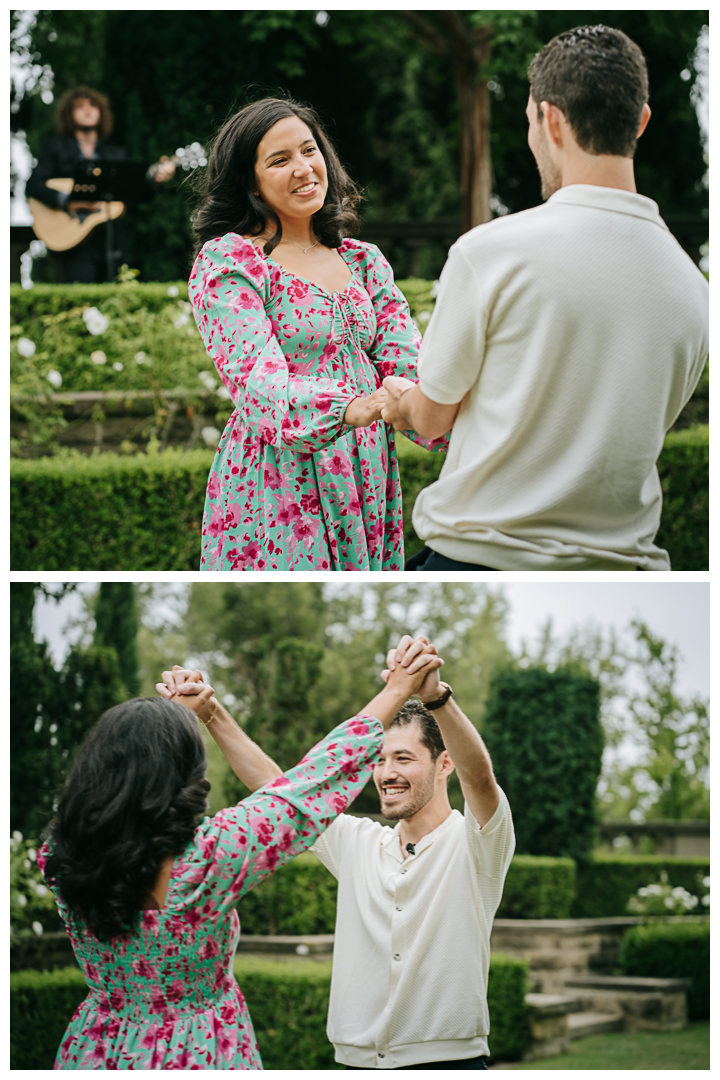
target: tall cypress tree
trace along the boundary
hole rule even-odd
[[[105,582],[100,585],[95,610],[95,618],[96,626],[93,644],[116,649],[121,677],[128,694],[136,697],[140,690],[140,681],[138,671],[137,645],[138,623],[134,585],[130,583],[117,583]]]

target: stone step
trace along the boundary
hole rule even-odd
[[[569,977],[564,980],[564,985],[569,988],[585,989],[612,990],[628,992],[650,993],[654,992],[667,993],[675,993],[689,990],[691,986],[691,979],[683,978],[663,978],[628,976],[610,976],[589,974]]]
[[[624,1018],[620,1015],[602,1012],[581,1011],[572,1013],[567,1016],[568,1035],[570,1040],[578,1039],[589,1035],[602,1034],[609,1032],[615,1032],[624,1030]]]
[[[687,979],[663,979],[635,977],[586,975],[571,977],[565,980],[566,992],[573,994],[580,999],[584,1013],[597,1013],[614,1014],[622,1020],[625,1032],[681,1030],[687,1024],[687,992],[691,981]]]

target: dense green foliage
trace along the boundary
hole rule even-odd
[[[117,654],[122,680],[129,696],[136,697],[139,693],[139,683],[137,645],[138,622],[135,598],[135,585],[130,582],[102,582],[99,588],[95,608],[95,643],[100,646],[114,648]]]
[[[663,515],[655,543],[669,551],[673,571],[709,569],[709,426],[698,425],[684,431],[670,432],[666,436],[664,450],[658,464],[663,493]]]
[[[40,836],[49,822],[53,799],[75,751],[89,729],[103,711],[127,697],[115,649],[96,645],[85,648],[79,646],[71,648],[60,672],[53,667],[45,645],[36,643],[32,636],[32,614],[37,584],[11,583],[11,619],[12,627],[10,663],[11,715],[11,829],[27,836]]]
[[[235,973],[248,1004],[265,1069],[334,1069],[334,1051],[325,1034],[329,996],[331,963],[264,961],[239,956],[235,961]],[[86,996],[87,987],[80,971],[74,967],[50,972],[23,971],[10,975],[11,1023],[11,1069],[50,1069],[66,1026],[75,1010]],[[488,996],[491,1024],[490,1047],[495,1058],[509,1061],[521,1057],[529,1039],[527,1012],[524,1002],[527,964],[512,957],[492,956],[490,964]]]
[[[198,450],[183,454],[177,451],[128,457],[105,453],[89,459],[78,456],[11,462],[11,566],[13,570],[195,570],[199,563],[200,529],[207,477],[213,454],[208,451]],[[672,535],[686,553],[684,567],[675,567],[672,543],[668,549],[675,569],[707,569],[707,502],[690,486],[691,476],[686,474],[682,519],[689,531],[680,535],[671,515],[681,506],[680,495],[664,508],[658,543]],[[411,524],[411,509],[420,489],[437,479],[444,456],[419,453],[399,441],[406,551],[409,556],[421,546]],[[661,476],[674,466],[675,456],[691,445],[699,455],[707,454],[707,428],[670,435],[658,463]],[[38,507],[43,507],[42,519],[38,515]],[[699,514],[693,518],[693,505]]]
[[[505,881],[501,903],[496,918],[560,919],[569,918],[575,896],[576,880],[576,864],[573,858],[555,858],[547,856],[514,855]]]
[[[552,672],[543,667],[509,667],[496,671],[491,681],[483,735],[490,751],[498,780],[513,809],[518,854],[566,856],[578,859],[588,858],[594,846],[596,821],[596,787],[601,768],[604,739],[599,713],[599,683],[584,672],[568,666]]]
[[[388,10],[332,10],[324,22],[312,11],[202,10],[198,11],[135,10],[41,11],[33,31],[31,49],[37,64],[49,64],[54,72],[56,96],[79,82],[89,82],[110,95],[116,115],[116,138],[134,158],[153,159],[195,140],[206,145],[228,115],[247,101],[268,93],[288,92],[315,105],[326,123],[352,175],[368,195],[367,217],[426,219],[459,215],[459,145],[462,136],[453,67],[454,51],[439,55],[425,48],[405,12]],[[589,22],[602,22],[627,31],[648,58],[653,118],[637,149],[638,190],[659,202],[663,214],[698,212],[706,207],[705,166],[691,93],[695,74],[694,52],[699,30],[709,20],[707,11],[497,11],[457,13],[466,26],[493,24],[492,57],[483,75],[490,80],[492,103],[491,152],[497,197],[512,211],[540,203],[538,173],[526,142],[527,61],[555,33]],[[188,218],[192,198],[182,176],[168,184],[151,205],[138,208],[127,218],[131,265],[139,267],[146,281],[186,276],[190,252]],[[54,107],[42,101],[39,82],[17,102],[12,127],[25,130],[35,155],[54,127]],[[444,251],[437,250],[424,270],[435,275],[444,260]],[[442,32],[441,12],[422,13]],[[238,63],[236,49],[221,47],[224,41],[239,42],[243,61]]]
[[[622,975],[662,978],[692,978],[692,986],[688,994],[688,1015],[690,1020],[700,1020],[710,1016],[710,923],[690,923],[686,924],[650,924],[631,928],[623,937],[619,959],[619,968]]]
[[[672,886],[681,886],[700,899],[706,893],[701,884],[702,878],[709,875],[709,859],[653,855],[597,855],[591,860],[578,865],[576,894],[571,916],[581,918],[615,917],[628,914],[627,907],[628,901],[639,889],[657,880],[664,869]]]
[[[140,454],[128,457],[110,454],[87,457],[77,455],[32,461],[12,461],[12,540],[11,567],[17,570],[197,570],[200,554],[200,526],[212,453],[207,451],[167,452],[154,455]]]

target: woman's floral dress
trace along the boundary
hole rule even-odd
[[[403,539],[400,481],[393,431],[380,419],[368,428],[353,428],[342,422],[351,399],[375,392],[387,375],[402,375],[415,381],[420,337],[403,294],[396,287],[390,266],[376,246],[345,238],[338,250],[353,275],[343,292],[328,293],[318,285],[294,276],[240,235],[231,233],[203,245],[189,280],[189,295],[203,341],[236,407],[223,433],[209,477],[202,530],[202,571],[271,570],[402,571]],[[431,448],[446,448],[446,439],[427,443],[411,433],[411,437]]]
[[[339,726],[291,770],[235,806],[203,820],[184,853],[175,859],[164,908],[140,912],[138,933],[100,942],[63,902],[54,882],[49,881],[90,991],[69,1024],[57,1054],[55,1069],[262,1069],[262,1065],[247,1005],[233,974],[233,959],[241,928],[235,906],[243,895],[283,864],[309,847],[361,791],[383,743],[383,728],[377,719],[360,715]],[[43,868],[49,851],[46,844],[37,855]]]

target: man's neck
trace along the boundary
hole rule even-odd
[[[619,189],[636,193],[633,159],[614,155],[590,155],[585,153],[570,157],[562,166],[561,175],[561,186],[566,187],[575,184],[582,184]]]
[[[438,796],[434,798],[412,817],[401,820],[399,831],[400,841],[403,857],[407,857],[406,844],[418,844],[423,838],[436,829],[448,818],[452,811],[446,792],[442,792],[442,797]]]

